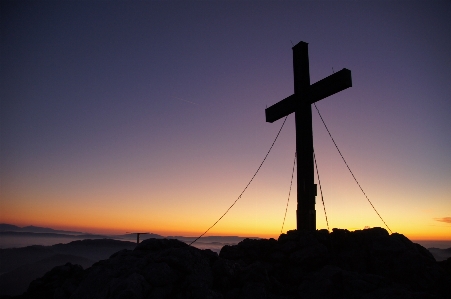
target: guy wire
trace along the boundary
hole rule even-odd
[[[315,102],[314,105],[325,127],[335,146],[345,164],[351,174],[353,178],[364,195],[372,207],[373,209],[391,233],[393,232],[391,230],[385,222],[372,203],[357,180],[355,176],[351,170],[344,157],[338,147],[327,126],[320,113],[318,108],[317,107]]]
[[[295,154],[293,166],[292,175],[290,185],[288,197],[285,213],[281,230],[281,234],[282,234],[283,226],[284,228],[284,223],[286,218],[287,210],[289,202],[291,191],[293,179],[295,166],[296,162],[296,151]]]
[[[281,127],[278,132],[272,144],[269,149],[260,165],[244,189],[238,197],[233,203],[218,220],[203,233],[193,241],[188,245],[191,245],[194,243],[203,236],[221,220],[235,204],[242,196],[243,194],[251,183],[261,168],[268,156],[280,134],[281,131],[288,117],[288,115],[287,115],[284,120]]]

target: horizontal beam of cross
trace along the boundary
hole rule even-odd
[[[341,91],[352,86],[351,70],[345,68],[315,83],[309,87],[306,100],[302,99],[304,103],[310,105],[318,101]],[[295,111],[300,99],[296,100],[297,95],[294,94],[269,107],[265,110],[266,122],[271,123]]]

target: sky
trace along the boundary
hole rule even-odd
[[[257,169],[284,122],[265,123],[265,108],[293,94],[292,46],[301,41],[309,43],[310,81],[314,83],[343,68],[351,69],[353,86],[316,104],[348,164],[368,197],[392,232],[398,232],[412,239],[451,240],[451,55],[451,3],[447,1],[41,1],[1,1],[0,85],[0,222],[22,226],[32,225],[96,233],[121,233],[139,231],[170,235],[198,236],[211,226],[238,197]],[[288,198],[295,148],[295,123],[291,113],[262,168],[241,198],[207,235],[226,235],[279,237],[288,202],[283,232],[296,228],[296,184]],[[313,106],[313,138],[322,191],[330,228],[359,229],[385,226],[350,175]],[[327,228],[322,202],[319,195],[316,200],[317,229]]]

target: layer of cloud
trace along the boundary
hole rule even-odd
[[[442,218],[435,218],[433,219],[440,222],[451,223],[451,217],[444,217]]]

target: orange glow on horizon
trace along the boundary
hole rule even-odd
[[[157,207],[157,213],[152,213],[153,207],[144,203],[145,208],[137,210],[131,205],[122,205],[120,201],[113,197],[91,200],[95,203],[89,206],[85,203],[77,201],[75,197],[63,204],[46,194],[31,194],[22,190],[1,203],[0,223],[7,223],[22,227],[31,225],[56,229],[96,234],[124,234],[131,231],[138,231],[154,233],[164,236],[183,236],[196,237],[200,235],[218,219],[208,209],[219,211],[224,208],[200,202],[196,205],[194,201],[184,202],[178,207],[170,203],[166,206]],[[259,193],[253,196],[250,195],[208,232],[205,236],[231,236],[273,238],[278,239],[285,208],[282,204],[275,205],[271,202],[265,206],[259,204],[260,198],[264,198],[264,194]],[[412,240],[451,240],[451,224],[436,220],[437,211],[407,211],[404,215],[399,215],[394,212],[400,209],[381,206],[386,221],[394,232],[400,233]],[[358,211],[368,209],[364,204],[360,206],[354,205],[356,211],[347,211],[340,205],[339,198],[335,198],[330,204],[332,208],[328,210],[330,228],[346,228],[351,231],[362,229],[367,225],[371,227],[379,226],[383,227],[379,218],[370,209],[370,213],[359,215]],[[283,231],[295,229],[296,224],[295,215],[291,204],[284,226]],[[317,229],[326,229],[326,223],[319,203],[317,207]],[[412,222],[408,220],[416,215],[421,215],[421,221]],[[26,202],[25,198],[37,198],[35,202]],[[193,210],[198,213],[198,217],[192,217]],[[108,203],[106,208],[99,203]],[[439,209],[446,210],[445,204]]]
[[[1,219],[1,223],[6,223],[22,227],[31,225],[41,227],[51,228],[57,230],[73,231],[92,234],[119,235],[128,232],[147,232],[157,234],[165,237],[170,236],[198,237],[205,231],[191,230],[187,228],[182,230],[172,229],[173,230],[157,229],[150,229],[146,226],[122,226],[117,223],[113,225],[106,225],[108,224],[93,226],[81,225],[74,223],[69,224],[67,223],[48,221],[42,221],[30,223],[22,221],[4,221],[8,219]],[[204,236],[235,236],[244,237],[273,238],[277,239],[281,233],[268,232],[263,230],[248,230],[244,229],[238,230],[232,230],[222,229],[220,230],[211,230]],[[439,231],[433,232],[425,230],[416,232],[412,231],[407,231],[403,232],[399,231],[393,231],[393,233],[399,233],[404,235],[412,241],[421,240],[426,241],[451,241],[451,237],[447,232]],[[288,228],[282,232],[285,233],[293,228]],[[345,228],[350,231],[359,230],[354,228],[355,229]],[[326,229],[324,228],[318,227],[318,229]]]

